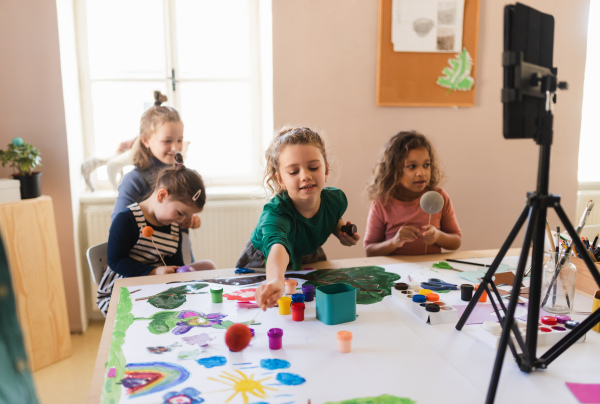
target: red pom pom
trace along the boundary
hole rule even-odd
[[[249,327],[244,324],[236,323],[229,327],[225,335],[225,342],[226,344],[232,352],[238,352],[242,350],[247,347],[252,337],[252,333]]]
[[[150,226],[146,226],[142,228],[142,235],[145,237],[149,238],[153,235],[154,231],[152,227]]]

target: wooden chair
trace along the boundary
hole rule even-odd
[[[102,278],[104,272],[108,266],[107,261],[107,242],[105,242],[88,248],[86,254],[92,277],[96,285],[98,285]]]

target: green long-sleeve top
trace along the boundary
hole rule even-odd
[[[318,212],[313,218],[306,218],[299,213],[293,205],[287,192],[280,193],[273,198],[265,205],[256,227],[251,237],[251,241],[255,249],[260,250],[267,258],[271,248],[275,244],[280,244],[284,246],[289,254],[293,270],[300,270],[301,257],[317,252],[318,247],[323,245],[335,229],[339,221],[346,210],[348,205],[347,199],[343,191],[335,188],[324,188],[321,193],[321,204]]]

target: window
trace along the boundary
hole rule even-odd
[[[114,155],[119,143],[134,138],[139,133],[139,120],[144,110],[153,104],[153,90],[159,90],[170,99],[166,104],[174,107],[180,112],[184,125],[184,140],[190,141],[185,164],[201,172],[208,185],[256,184],[260,182],[260,158],[266,133],[272,134],[270,2],[254,0],[77,0],[76,13],[83,113],[85,157],[108,157]],[[96,185],[108,187],[106,172],[98,169]]]
[[[578,179],[581,188],[585,183],[593,183],[600,184],[600,166],[598,163],[598,152],[600,149],[600,137],[598,133],[600,126],[600,119],[598,112],[600,109],[600,101],[597,94],[600,92],[600,78],[597,73],[600,68],[600,56],[598,52],[600,45],[600,27],[593,22],[600,18],[600,5],[598,1],[590,1],[588,31],[587,52],[584,85],[581,131],[580,138]]]

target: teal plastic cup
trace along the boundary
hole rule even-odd
[[[357,289],[347,284],[340,283],[335,284],[320,286],[316,288],[316,313],[317,319],[327,325],[331,325],[354,321],[356,318],[356,303]]]

